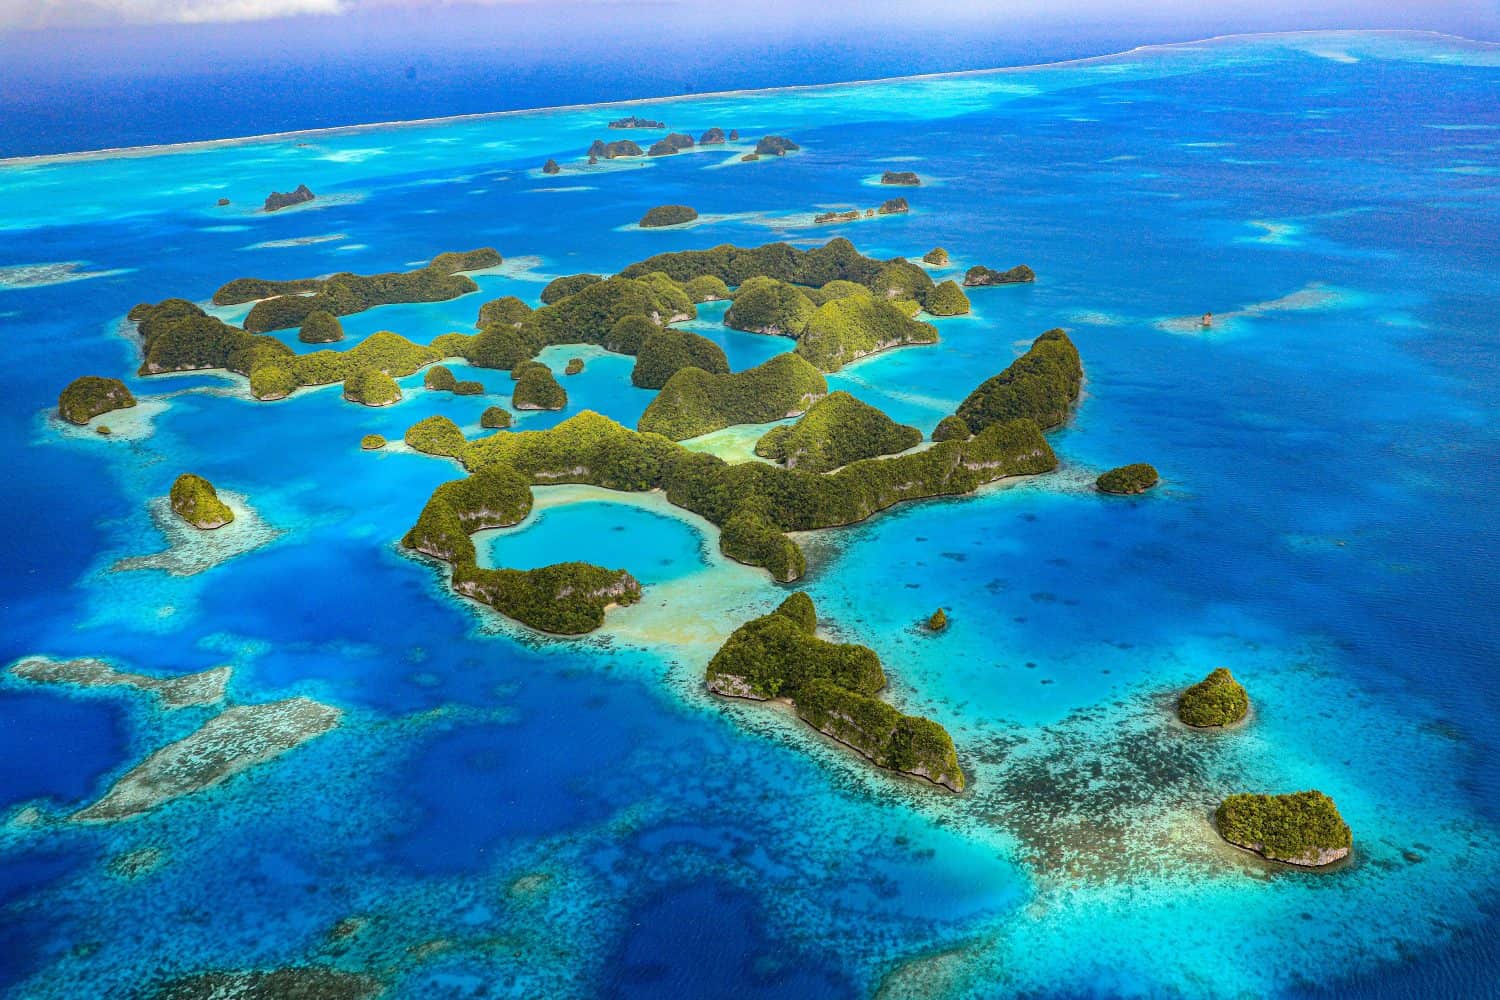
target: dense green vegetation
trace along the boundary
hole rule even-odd
[[[532,308],[516,296],[504,296],[485,303],[480,307],[476,326],[481,330],[495,326],[520,327],[532,313]]]
[[[120,379],[96,376],[83,376],[74,380],[60,393],[58,411],[63,420],[82,426],[95,416],[111,411],[136,406],[136,400]]]
[[[628,317],[638,317],[656,325],[695,318],[696,309],[686,290],[664,274],[646,273],[636,278],[613,277],[587,286],[533,312],[526,330],[533,342],[541,345],[591,343],[619,353],[634,353],[639,344],[627,344],[612,335],[620,321]]]
[[[490,406],[483,411],[480,422],[482,428],[491,429],[502,429],[510,427],[512,423],[512,416],[508,411],[499,406]]]
[[[819,400],[794,424],[775,427],[756,442],[755,453],[793,469],[816,473],[829,471],[857,460],[906,451],[921,442],[922,434],[917,428],[897,423],[880,410],[843,391],[837,391]]]
[[[628,278],[659,271],[680,283],[704,275],[713,275],[732,287],[742,285],[751,277],[764,276],[799,285],[819,287],[836,278],[868,284],[885,264],[881,261],[861,255],[847,239],[837,238],[822,247],[804,251],[785,243],[774,243],[755,248],[743,248],[725,244],[706,250],[675,251],[656,255],[622,269],[620,276]]]
[[[432,302],[454,298],[479,289],[473,280],[457,272],[495,266],[502,262],[500,255],[488,247],[473,251],[441,253],[425,267],[411,271],[364,275],[342,272],[325,279],[299,279],[295,284],[296,291],[313,294],[288,294],[280,289],[293,287],[287,282],[268,282],[257,279],[239,279],[222,286],[214,295],[215,304],[230,304],[259,299],[244,320],[244,330],[255,334],[301,326],[312,312],[323,311],[336,317],[356,313],[377,305],[412,302]],[[274,298],[263,295],[272,290]]]
[[[822,371],[835,373],[844,365],[879,351],[903,345],[934,343],[938,338],[937,329],[930,324],[912,319],[896,301],[860,294],[832,300],[817,308],[807,322],[795,351]]]
[[[1317,866],[1330,863],[1346,855],[1352,847],[1352,833],[1329,796],[1315,790],[1283,795],[1239,794],[1229,796],[1217,808],[1215,818],[1220,835],[1229,842],[1257,852],[1270,859],[1306,866]]]
[[[532,508],[530,480],[510,465],[494,463],[465,478],[440,485],[428,501],[416,523],[403,540],[403,546],[451,563],[453,589],[533,628],[559,634],[580,634],[601,626],[608,606],[634,603],[640,596],[640,585],[624,570],[608,570],[581,562],[562,563],[531,570],[479,568],[470,534],[477,530],[518,524]]]
[[[372,368],[395,378],[409,375],[440,359],[439,351],[416,344],[390,331],[378,331],[347,351],[322,350],[286,359],[285,365],[302,385],[318,385],[347,380],[355,373]]]
[[[909,204],[906,198],[902,197],[898,197],[885,200],[876,210],[877,214],[881,215],[902,214],[909,212]]]
[[[307,315],[303,321],[297,337],[303,343],[316,344],[331,343],[343,340],[345,335],[340,322],[333,314],[323,310],[315,310]]]
[[[170,491],[170,505],[173,512],[194,527],[205,530],[215,529],[234,521],[234,515],[231,509],[220,500],[214,486],[207,479],[191,473],[183,473],[176,479]]]
[[[971,310],[971,302],[957,283],[950,279],[939,283],[927,296],[924,307],[933,316],[944,317],[968,314]]]
[[[820,731],[857,750],[879,766],[922,777],[959,792],[965,786],[951,738],[941,726],[925,718],[905,715],[875,697],[887,682],[876,653],[863,645],[831,643],[816,637],[816,611],[806,593],[791,594],[773,613],[747,622],[731,634],[706,668],[707,687],[718,694],[755,699],[786,698],[792,702],[799,717]]]
[[[1215,669],[1203,680],[1183,691],[1178,700],[1178,717],[1187,725],[1204,728],[1229,725],[1243,720],[1249,709],[1249,699],[1244,687],[1237,682],[1227,668],[1220,667]]]
[[[273,401],[287,397],[300,386],[298,379],[288,368],[277,364],[263,364],[251,371],[249,378],[249,385],[252,396],[259,401]]]
[[[880,181],[882,185],[917,186],[921,184],[920,176],[912,171],[897,171],[885,170],[882,174]]]
[[[698,212],[692,207],[685,205],[662,205],[651,208],[639,221],[640,228],[655,228],[679,225],[694,221],[698,218]]]
[[[758,276],[747,279],[735,292],[733,303],[725,314],[724,324],[731,328],[756,333],[796,337],[802,333],[815,308],[810,298],[800,289],[790,283],[771,277]]]
[[[452,391],[458,381],[452,372],[447,366],[439,364],[428,369],[424,375],[423,384],[426,389],[437,391]]]
[[[512,408],[520,410],[557,410],[567,405],[567,394],[548,367],[542,363],[527,361],[512,370],[517,376],[512,401]]]
[[[929,631],[936,632],[943,631],[948,626],[948,619],[945,610],[940,607],[928,618],[926,624]]]
[[[935,442],[954,440],[962,441],[971,438],[972,434],[966,423],[960,417],[949,415],[941,420],[934,429],[931,435],[931,440]]]
[[[364,450],[379,450],[387,446],[387,441],[384,436],[377,434],[367,434],[362,437],[361,442],[361,448]]]
[[[602,275],[590,273],[580,273],[552,279],[542,290],[540,298],[543,303],[549,305],[578,292],[592,284],[596,284],[604,280]]]
[[[480,382],[476,380],[458,380],[451,391],[456,395],[461,396],[483,395],[485,391],[484,385]]]
[[[721,279],[713,275],[701,275],[682,283],[690,298],[695,303],[699,303],[729,299],[731,295],[729,288]]]
[[[923,256],[923,261],[934,266],[947,266],[950,262],[950,257],[946,249],[940,247],[936,247]]]
[[[555,175],[560,173],[560,167],[555,160],[549,158],[544,164],[542,168],[543,173],[549,175]]]
[[[973,266],[966,272],[963,284],[967,286],[984,286],[1017,283],[1026,283],[1035,281],[1035,273],[1029,266],[1022,264],[1002,272],[980,265]]]
[[[736,424],[768,422],[803,412],[813,401],[827,393],[826,381],[814,367],[795,354],[782,354],[744,372],[714,374],[695,367],[683,368],[672,375],[638,421],[639,430],[658,433],[673,440],[683,440]]]
[[[407,445],[418,451],[426,454],[447,457],[459,457],[465,450],[467,443],[461,430],[454,421],[444,415],[432,415],[414,424],[405,432],[404,440]]]
[[[247,361],[253,356],[292,355],[291,349],[274,338],[259,338],[208,315],[195,304],[179,298],[170,298],[154,305],[142,303],[130,311],[128,318],[137,323],[137,333],[141,340],[143,359],[138,374],[145,375],[179,371],[215,368],[229,368],[248,374],[249,366],[233,366],[231,359]]]
[[[402,397],[400,389],[392,377],[378,368],[370,367],[354,371],[344,380],[343,395],[345,399],[368,406],[380,406],[389,405],[400,401]]]
[[[1075,346],[1062,330],[1054,329],[1044,333],[1035,340],[1030,349],[1002,372],[981,384],[958,406],[957,415],[976,433],[997,422],[1023,418],[1030,419],[1043,429],[1054,427],[1065,421],[1080,392],[1082,380],[1081,362]]]
[[[585,366],[584,359],[577,357],[572,357],[565,363],[564,374],[569,376],[579,374],[584,370]]]
[[[711,340],[692,332],[671,328],[650,331],[637,352],[637,359],[631,374],[631,383],[639,388],[659,389],[666,385],[671,376],[683,368],[692,367],[716,374],[728,373],[730,369],[723,349]]]
[[[1159,481],[1159,473],[1151,464],[1137,463],[1110,469],[1096,478],[1096,488],[1102,492],[1114,494],[1139,494],[1155,486]]]

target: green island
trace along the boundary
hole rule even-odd
[[[971,310],[970,300],[959,285],[951,278],[936,285],[927,296],[924,307],[929,314],[939,317],[947,317],[968,314]]]
[[[887,683],[876,652],[862,645],[833,643],[816,637],[817,613],[807,593],[795,592],[772,613],[745,623],[729,636],[707,665],[706,680],[709,691],[724,696],[757,700],[783,699],[791,703],[799,718],[821,732],[850,747],[881,767],[925,779],[959,793],[966,785],[950,736],[941,725],[922,717],[905,715],[875,696]]]
[[[914,447],[922,441],[922,434],[917,428],[897,423],[882,411],[842,390],[823,397],[812,405],[804,415],[793,424],[774,427],[758,440],[754,447],[755,454],[793,469],[816,473],[831,471],[857,460],[898,453]]]
[[[343,382],[343,397],[349,401],[372,407],[391,405],[398,402],[403,398],[399,386],[391,376],[381,369],[374,367],[365,367],[352,372]]]
[[[691,367],[713,374],[727,374],[730,370],[726,355],[720,346],[707,338],[692,332],[669,327],[649,332],[637,352],[636,361],[631,373],[631,384],[640,388],[661,389],[678,370]]]
[[[845,365],[865,357],[894,347],[936,343],[939,338],[936,326],[912,318],[918,304],[908,298],[881,298],[865,293],[837,298],[818,307],[807,321],[795,349],[796,353],[824,372],[837,372]]]
[[[174,482],[170,491],[170,505],[173,512],[187,523],[200,530],[212,530],[231,523],[234,519],[234,513],[218,496],[216,489],[207,479],[191,473],[182,473]]]
[[[511,371],[516,380],[512,398],[512,408],[519,410],[559,410],[567,405],[567,394],[550,369],[544,364],[533,361],[524,361]]]
[[[980,265],[973,266],[966,272],[963,284],[968,287],[989,286],[993,285],[1035,282],[1035,273],[1029,266],[1021,264],[1002,272]]]
[[[902,197],[899,197],[885,200],[876,210],[877,215],[903,214],[910,212],[910,207],[906,198]]]
[[[646,212],[639,222],[640,228],[656,228],[680,225],[695,221],[698,217],[698,212],[692,207],[685,205],[661,205],[653,208]]]
[[[320,344],[337,342],[343,340],[345,336],[342,326],[338,318],[328,311],[319,309],[310,313],[303,319],[298,335],[299,341],[310,344]]]
[[[379,434],[366,434],[361,439],[361,446],[362,450],[370,451],[383,449],[387,446],[387,441],[385,437]]]
[[[478,530],[516,525],[528,514],[533,503],[529,479],[512,466],[496,463],[479,470],[464,479],[444,483],[433,492],[416,523],[403,539],[404,547],[450,564],[452,589],[532,628],[555,634],[583,634],[600,626],[609,607],[634,603],[640,599],[640,584],[625,570],[608,570],[582,562],[561,563],[530,570],[480,568],[470,534]]]
[[[1249,709],[1249,698],[1243,686],[1237,682],[1227,667],[1214,668],[1207,677],[1183,691],[1179,697],[1177,708],[1179,719],[1187,725],[1198,728],[1215,728],[1231,725],[1244,719]]]
[[[940,247],[936,247],[923,256],[922,260],[931,265],[942,267],[948,266],[950,262],[950,257],[946,249]]]
[[[927,619],[926,626],[930,632],[939,632],[945,630],[948,624],[948,620],[945,610],[940,607]]]
[[[759,139],[753,153],[758,156],[772,155],[777,156],[782,156],[789,152],[800,151],[800,146],[788,138],[774,135],[768,135]]]
[[[63,419],[75,425],[86,425],[92,418],[115,410],[134,407],[137,401],[120,379],[89,375],[79,377],[69,384],[59,395],[58,412]]]
[[[953,440],[966,440],[971,437],[972,433],[963,419],[955,415],[950,415],[943,418],[935,427],[930,437],[931,441],[938,442]]]
[[[896,171],[886,170],[881,175],[880,184],[885,185],[912,186],[920,186],[921,182],[919,175],[912,171]]]
[[[1302,867],[1323,867],[1346,857],[1352,849],[1352,833],[1330,797],[1319,791],[1311,790],[1284,795],[1236,794],[1224,799],[1215,812],[1215,825],[1221,837],[1228,842],[1272,860]]]
[[[504,326],[517,327],[522,326],[533,310],[528,304],[515,296],[504,296],[485,303],[480,307],[476,328],[481,330],[491,326]]]
[[[611,160],[622,157],[631,157],[643,155],[643,151],[639,145],[631,140],[617,140],[606,143],[601,140],[595,140],[589,148],[588,153],[591,162],[596,162],[599,158]]]
[[[724,323],[727,327],[747,332],[795,337],[800,335],[815,309],[812,299],[801,289],[789,282],[768,276],[753,276],[742,283],[733,293],[733,303],[725,314]]]
[[[460,428],[451,418],[440,414],[427,417],[408,428],[403,438],[406,444],[416,450],[425,454],[447,457],[457,457],[463,453],[467,442]]]
[[[336,317],[357,313],[378,305],[442,301],[479,290],[475,281],[460,272],[499,266],[502,256],[490,247],[471,251],[442,253],[421,269],[364,276],[344,271],[325,279],[296,279],[290,282],[250,278],[235,279],[214,292],[213,303],[220,306],[256,301],[243,323],[245,331],[255,334],[301,326],[312,312],[323,311]]]
[[[758,366],[741,372],[713,373],[691,366],[675,371],[639,418],[638,430],[660,434],[676,442],[738,424],[771,422],[802,413],[828,390],[822,374],[799,355],[788,353],[775,356]]]
[[[454,374],[447,366],[439,364],[428,368],[424,375],[423,382],[424,388],[435,391],[452,391],[457,384],[457,380]]]
[[[1144,493],[1159,483],[1159,472],[1150,464],[1136,463],[1109,470],[1096,478],[1096,488],[1101,492],[1113,494],[1130,495]]]
[[[579,357],[572,357],[567,360],[564,370],[564,374],[569,376],[581,373],[585,367],[585,363],[583,359]]]
[[[544,305],[551,305],[562,299],[577,293],[590,285],[596,284],[604,280],[602,275],[590,273],[581,273],[559,277],[552,280],[545,286],[540,294],[540,298]],[[481,327],[493,324],[493,319],[487,322],[482,308],[480,320]],[[531,311],[527,306],[527,314]]]
[[[1044,430],[1060,425],[1066,420],[1081,391],[1082,367],[1078,351],[1064,331],[1054,328],[1044,333],[1034,341],[1030,349],[1002,372],[981,384],[960,405],[955,413],[970,431],[977,434],[996,422],[1025,417],[1034,421]]]
[[[512,423],[512,415],[501,406],[490,406],[483,411],[480,420],[481,427],[485,429],[502,429],[510,427]]]

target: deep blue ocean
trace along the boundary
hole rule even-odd
[[[342,711],[337,728],[217,785],[116,823],[70,819],[156,749],[194,730],[223,706],[170,709],[130,687],[71,688],[0,674],[0,992],[14,997],[133,996],[193,972],[321,965],[377,977],[391,997],[1243,997],[1493,996],[1500,973],[1500,684],[1495,501],[1500,485],[1500,47],[1423,34],[1329,33],[1228,39],[1025,70],[690,98],[101,156],[0,162],[0,328],[9,347],[0,431],[8,468],[0,481],[0,659],[93,657],[154,677],[229,665],[228,705],[304,696]],[[359,441],[444,412],[476,437],[483,408],[509,404],[509,373],[452,367],[487,386],[481,398],[429,392],[411,375],[400,405],[368,410],[328,387],[261,404],[223,372],[136,378],[139,349],[122,317],[134,303],[179,295],[204,303],[224,280],[406,269],[445,251],[492,245],[507,258],[471,295],[444,303],[382,307],[345,319],[346,347],[382,328],[419,340],[472,327],[480,301],[511,293],[534,302],[552,276],[614,270],[661,250],[839,237],[880,258],[946,247],[953,266],[1031,264],[1036,285],[974,290],[974,314],[936,321],[942,340],[860,361],[829,381],[925,431],[1051,326],[1070,330],[1088,378],[1076,418],[1050,436],[1062,469],[968,497],[905,504],[858,526],[806,535],[810,591],[831,634],[875,647],[891,678],[890,701],[948,727],[972,787],[957,797],[879,772],[779,712],[706,694],[703,665],[732,628],[786,596],[765,573],[724,560],[712,526],[655,496],[547,486],[526,523],[479,537],[482,562],[523,567],[589,555],[640,577],[645,598],[581,639],[547,639],[455,597],[434,567],[401,554],[399,539],[456,464],[400,448],[361,452]],[[1355,831],[1354,860],[1330,872],[1272,870],[1221,844],[1207,818],[1225,793],[1325,790]],[[712,126],[792,136],[800,154],[741,164],[735,146],[589,169],[581,156],[609,119],[634,110],[696,135]],[[542,359],[586,358],[564,411],[518,413],[515,430],[545,428],[587,408],[633,426],[652,395],[629,385],[630,358],[562,346]],[[1256,702],[1249,726],[1209,736],[1172,723],[1172,694],[1219,665],[1230,666]],[[207,541],[156,517],[172,480],[186,470],[212,479],[246,514]],[[106,415],[110,437],[56,420],[57,391],[82,373],[125,378],[141,405]],[[918,171],[909,214],[814,228],[813,212],[879,204],[884,168]],[[722,304],[687,326],[720,342],[737,371],[791,346],[722,327]],[[1165,483],[1143,498],[1103,498],[1090,487],[1100,470],[1135,460],[1156,464]],[[688,229],[639,230],[646,208],[681,201],[703,215]],[[689,444],[743,459],[763,427],[739,427]],[[260,201],[304,182],[320,195],[310,206],[265,215]],[[916,627],[938,605],[953,625],[937,637]]]

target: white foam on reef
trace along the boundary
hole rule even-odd
[[[286,248],[336,241],[346,239],[348,234],[342,233],[333,233],[264,241],[250,245],[244,248],[248,250]]]
[[[541,187],[526,189],[522,193],[564,193],[579,192],[597,190],[597,187],[592,185],[571,185],[567,186],[563,186]]]
[[[360,163],[391,152],[388,147],[363,148],[345,149],[316,155],[316,159],[339,163]]]
[[[160,552],[121,558],[109,567],[108,572],[117,573],[145,570],[159,570],[179,577],[199,574],[229,560],[269,544],[285,532],[265,521],[252,507],[244,495],[220,489],[218,496],[234,512],[234,520],[220,528],[204,530],[188,525],[174,514],[168,497],[153,498],[148,505],[153,520],[168,542],[168,547]]]
[[[90,271],[82,270],[89,262],[79,261],[68,261],[0,266],[0,291],[49,286],[133,272],[135,268],[118,268]]]

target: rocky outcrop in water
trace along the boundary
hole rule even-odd
[[[304,184],[300,184],[293,192],[272,192],[264,201],[264,211],[271,212],[311,201],[317,196]]]
[[[664,122],[635,116],[628,116],[608,123],[608,127],[612,129],[661,129],[666,127]]]
[[[723,144],[727,140],[724,132],[721,128],[715,127],[706,131],[699,139],[699,144],[704,145]]]
[[[800,146],[788,138],[780,136],[769,135],[760,139],[755,148],[756,154],[781,156],[788,152],[798,151]]]
[[[560,167],[554,159],[548,159],[542,168],[543,174],[554,175],[560,173]]]
[[[906,213],[910,210],[907,200],[903,197],[898,197],[884,201],[877,210],[877,214],[882,215],[899,214]]]
[[[619,140],[607,143],[601,140],[595,140],[589,150],[590,162],[594,163],[599,159],[611,159],[644,155],[640,145],[631,140]]]
[[[973,266],[966,272],[963,284],[968,287],[988,286],[1015,283],[1026,283],[1035,281],[1035,272],[1028,266],[1023,264],[1004,271],[997,271],[982,265]]]
[[[900,172],[887,170],[883,172],[880,182],[883,185],[914,186],[920,186],[921,180],[915,172],[909,171]]]

